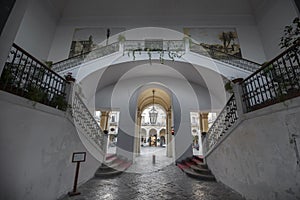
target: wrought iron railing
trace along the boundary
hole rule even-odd
[[[139,52],[146,51],[154,52],[156,51],[162,55],[164,52],[168,52],[169,57],[173,60],[177,57],[180,58],[184,54],[185,50],[185,42],[182,40],[166,40],[152,39],[150,40],[128,40],[124,41],[124,51],[133,52]],[[259,69],[261,65],[257,63],[232,55],[226,53],[214,48],[211,48],[191,42],[190,45],[190,51],[218,60],[222,62],[227,63],[245,70],[254,72]],[[106,55],[119,51],[119,43],[117,42],[106,46],[69,58],[53,64],[51,68],[57,72],[64,71],[70,69],[83,63],[97,58],[100,58]],[[133,54],[134,58],[135,57],[134,53]]]
[[[98,48],[88,52],[69,58],[53,64],[51,68],[57,72],[61,72],[79,65],[85,62],[90,61],[95,59],[100,58],[113,53],[119,51],[119,43],[117,42],[106,46]]]
[[[30,99],[30,100],[54,107],[62,110],[66,110],[67,106],[66,95],[66,87],[68,83],[67,81],[55,72],[46,67],[46,66],[14,43],[10,51],[1,76],[0,83],[0,89],[23,97]]]
[[[241,84],[243,92],[242,99],[245,105],[247,113],[248,112],[259,109],[263,107],[283,101],[300,95],[300,65],[299,44],[297,44],[288,49],[268,63],[262,68],[244,80]]]
[[[252,61],[245,59],[232,55],[226,53],[221,51],[214,48],[210,48],[203,45],[200,45],[195,43],[191,43],[190,47],[190,51],[191,51],[198,54],[213,58],[222,62],[227,63],[242,69],[249,71],[254,72],[261,68],[261,65]]]
[[[97,145],[96,147],[101,149],[104,154],[106,153],[106,144],[107,140],[105,135],[101,129],[99,125],[84,103],[76,92],[75,93],[73,98],[72,107],[72,111],[75,122],[83,131],[83,133],[89,141],[93,144]]]
[[[222,137],[225,136],[230,127],[234,125],[238,118],[236,101],[234,96],[233,94],[213,124],[210,128],[207,133],[207,137],[205,147],[206,145],[206,152],[213,148]]]
[[[126,40],[124,43],[124,51],[134,51],[132,50],[139,51],[148,51],[146,50],[153,51],[185,51],[185,45],[183,40],[156,40],[152,39],[154,40]]]

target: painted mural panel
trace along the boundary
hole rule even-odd
[[[112,36],[121,32],[125,31],[125,28],[123,28],[119,27],[115,28],[93,27],[95,28],[76,28],[74,31],[73,37],[70,49],[69,56],[70,57],[72,57],[92,50],[111,43],[114,41],[110,40],[110,36]]]
[[[197,28],[183,28],[183,33],[192,38],[195,42],[209,48],[214,48],[223,52],[240,57],[242,57],[237,32],[235,28],[226,28],[228,27],[223,28],[219,27],[215,28],[213,27],[203,28],[199,28],[195,27]]]

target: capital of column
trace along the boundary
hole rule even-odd
[[[109,111],[101,111],[101,116],[105,117],[109,115]]]
[[[202,119],[208,119],[208,113],[200,113]]]
[[[170,107],[167,111],[167,115],[170,116],[172,112],[171,108]]]
[[[138,108],[137,113],[137,117],[140,118],[141,118],[142,114],[141,110],[142,109]]]

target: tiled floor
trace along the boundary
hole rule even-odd
[[[117,177],[108,179],[99,179],[95,178],[82,185],[77,189],[82,195],[70,197],[66,196],[60,200],[141,200],[145,200],[149,199],[154,200],[162,200],[166,199],[179,200],[215,200],[219,199],[226,200],[238,200],[243,199],[240,195],[236,193],[219,183],[213,182],[206,182],[189,178],[176,166],[172,163],[172,159],[165,156],[165,148],[144,147],[142,149],[141,156],[137,158],[131,167],[124,173]],[[156,156],[156,161],[154,165],[152,162],[152,157],[154,153]]]

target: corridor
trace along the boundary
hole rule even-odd
[[[165,156],[165,148],[155,147],[143,147],[141,150],[141,155],[137,158],[132,166],[124,173],[119,176],[107,179],[102,179],[94,178],[81,186],[77,189],[82,195],[71,197],[65,196],[59,200],[149,200],[163,200],[167,199],[180,200],[215,200],[219,199],[226,200],[239,200],[243,198],[238,194],[219,183],[213,182],[207,182],[194,179],[187,176],[176,166],[172,163],[172,159]],[[156,154],[156,163],[152,165],[152,155]]]

